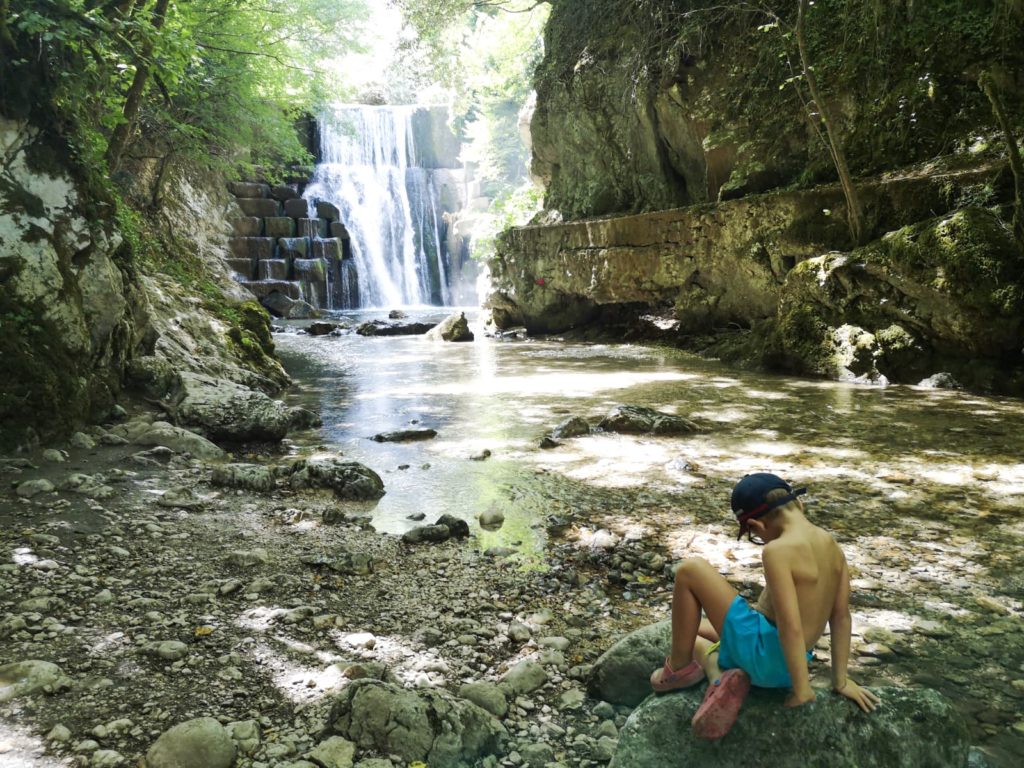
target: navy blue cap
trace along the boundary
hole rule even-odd
[[[793,489],[790,485],[776,475],[769,473],[754,473],[744,476],[734,487],[731,498],[731,507],[740,524],[739,539],[748,529],[748,522],[792,501],[806,492],[806,488]],[[767,496],[772,490],[785,489],[786,495],[769,502],[765,500]]]

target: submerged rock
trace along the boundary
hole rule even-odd
[[[330,729],[353,742],[362,750],[373,750],[399,756],[404,761],[420,761],[447,768],[468,768],[480,757],[499,754],[499,746],[506,733],[505,729],[492,715],[471,702],[455,697],[439,688],[430,688],[419,691],[407,690],[397,685],[371,680],[356,680],[348,685],[334,702],[329,719]]]
[[[384,321],[375,320],[363,323],[357,327],[356,334],[363,336],[384,336],[417,335],[425,334],[433,328],[434,324],[413,322],[407,323],[388,323]]]
[[[424,440],[435,438],[437,434],[436,430],[428,428],[416,429],[397,430],[375,434],[371,439],[377,442],[406,442]]]
[[[555,427],[549,435],[552,440],[566,439],[590,434],[591,426],[585,418],[577,416],[573,416],[564,420]]]
[[[698,425],[687,419],[640,406],[620,405],[612,409],[599,423],[599,428],[613,432],[637,434],[687,434],[699,431]]]
[[[876,689],[883,704],[871,714],[865,714],[845,698],[820,692],[815,703],[790,710],[782,706],[786,692],[752,688],[733,729],[718,742],[695,738],[687,724],[702,701],[705,685],[663,696],[651,696],[633,712],[623,727],[610,768],[668,768],[709,765],[731,768],[765,764],[777,768],[926,768],[961,768],[966,765],[970,741],[967,725],[950,700],[930,689]]]

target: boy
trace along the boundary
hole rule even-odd
[[[800,495],[807,489],[794,490],[779,477],[765,472],[745,476],[732,491],[731,505],[740,525],[739,537],[746,533],[752,542],[765,544],[762,557],[766,586],[752,608],[707,561],[699,558],[685,560],[676,573],[672,607],[672,648],[663,668],[651,674],[652,687],[659,692],[693,686],[706,677],[713,681],[692,721],[695,734],[704,738],[721,738],[732,726],[751,684],[763,687],[792,689],[784,704],[792,708],[816,700],[810,684],[807,661],[827,622],[831,636],[832,690],[856,703],[865,713],[875,710],[880,699],[847,676],[851,631],[849,604],[849,577],[845,557],[832,536],[806,519]],[[701,620],[702,608],[708,619]]]

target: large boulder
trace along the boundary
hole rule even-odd
[[[143,446],[163,446],[179,453],[188,453],[197,458],[210,460],[223,458],[224,451],[202,436],[183,428],[174,426],[166,422],[155,422],[134,434],[129,433],[124,436],[135,444]],[[116,434],[120,434],[120,426],[111,430]]]
[[[698,425],[687,419],[640,406],[620,405],[612,409],[600,422],[598,427],[606,431],[635,434],[665,434],[670,435],[691,433],[699,431]]]
[[[815,703],[792,709],[783,707],[785,692],[753,688],[733,729],[720,741],[707,741],[694,736],[688,724],[703,698],[704,685],[664,696],[652,696],[633,712],[622,729],[610,768],[685,768],[708,765],[724,768],[763,766],[779,768],[961,768],[967,764],[970,739],[967,725],[951,701],[932,689],[877,689],[882,706],[867,715],[846,699],[820,691]]]
[[[801,262],[788,273],[777,312],[777,363],[790,370],[836,378],[886,379],[901,382],[916,382],[938,371],[951,371],[958,380],[976,388],[1010,389],[993,379],[1008,360],[1018,359],[1024,335],[1024,254],[1009,229],[994,213],[978,208],[969,208],[897,230],[852,253],[831,252]]]
[[[464,311],[448,317],[425,334],[427,339],[434,340],[440,340],[452,342],[473,341],[475,336],[470,329]]]
[[[227,380],[194,373],[181,373],[179,377],[179,385],[174,404],[175,412],[182,423],[200,428],[213,439],[234,442],[261,441],[279,441],[286,435],[289,429],[299,418],[297,410],[285,406],[283,402],[271,399],[264,393]]]
[[[229,733],[215,718],[205,717],[191,720],[175,725],[160,736],[147,752],[144,761],[145,768],[230,768],[236,756],[236,746]]]
[[[397,755],[407,762],[418,761],[446,768],[468,768],[480,757],[499,754],[499,748],[506,733],[505,729],[492,715],[471,702],[457,698],[440,689],[430,688],[419,691],[407,690],[397,685],[373,680],[356,680],[344,689],[333,704],[329,720],[329,729],[354,742],[359,748]]]
[[[28,660],[0,666],[0,704],[21,696],[28,696],[45,691],[53,691],[58,687],[63,677],[61,669],[54,663],[38,660]]]
[[[316,489],[331,489],[338,498],[346,500],[377,500],[385,494],[383,482],[378,474],[371,469],[357,462],[349,461],[333,456],[314,456],[293,462],[286,471],[289,476],[288,483],[293,490]]]
[[[640,628],[620,639],[595,662],[588,680],[588,692],[590,696],[615,704],[635,706],[645,699],[652,691],[649,679],[651,673],[662,666],[671,644],[671,626],[668,620]]]

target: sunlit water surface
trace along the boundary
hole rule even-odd
[[[491,339],[476,325],[474,343],[431,342],[422,337],[309,336],[286,332],[275,337],[284,364],[299,386],[298,400],[320,411],[325,426],[308,438],[373,468],[384,478],[387,494],[372,510],[374,526],[396,534],[414,525],[409,516],[424,513],[428,522],[447,512],[474,522],[482,511],[497,507],[507,518],[500,532],[479,531],[483,547],[516,542],[530,550],[541,546],[543,517],[572,507],[606,507],[613,502],[667,500],[727,519],[728,487],[747,471],[772,471],[810,488],[811,507],[833,528],[852,536],[901,536],[948,542],[958,534],[981,546],[1001,541],[1003,552],[979,553],[980,559],[1011,576],[1020,559],[1006,554],[1021,548],[1024,526],[1018,511],[1024,495],[1024,404],[1017,400],[900,386],[879,388],[740,372],[668,347]],[[538,441],[566,416],[581,415],[594,422],[619,403],[642,405],[689,417],[705,427],[699,435],[679,437],[628,436],[603,433],[567,440],[558,449],[540,450]],[[408,443],[378,443],[369,438],[383,431],[425,427],[438,430],[435,440]],[[349,324],[386,316],[382,311],[338,315]],[[409,320],[440,320],[445,313],[419,312]]]

